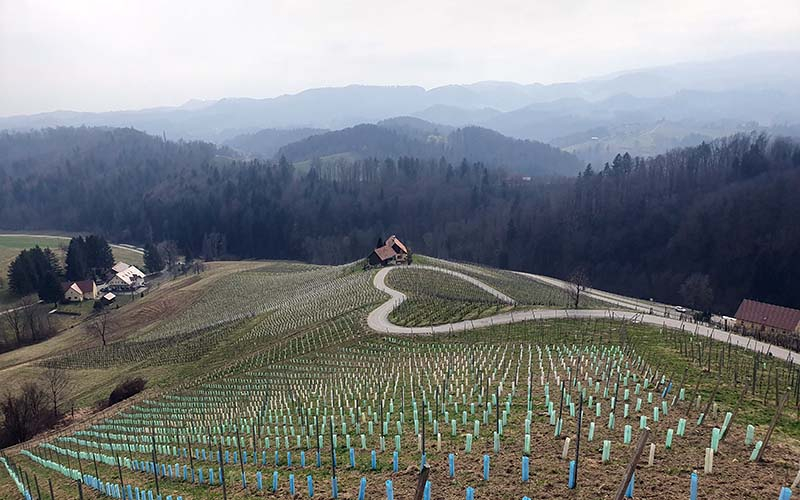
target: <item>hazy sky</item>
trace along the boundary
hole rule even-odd
[[[689,60],[699,60],[762,50],[800,50],[800,0],[533,0],[451,1],[431,0],[359,0],[163,1],[0,0],[0,116],[62,109],[97,111],[180,104],[191,98],[212,99],[228,96],[268,97],[313,87],[351,84],[417,84],[425,87],[485,80],[510,80],[525,83],[573,80],[619,70]]]

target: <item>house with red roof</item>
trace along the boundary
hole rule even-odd
[[[800,334],[800,310],[764,303],[748,299],[744,299],[740,305],[735,315],[737,329],[746,333],[795,333]]]
[[[367,259],[370,266],[376,266],[397,265],[406,263],[410,263],[410,251],[406,245],[394,235],[386,239],[383,245],[374,249]]]
[[[97,299],[98,293],[97,286],[93,280],[89,279],[90,280],[75,281],[62,283],[62,289],[64,293],[64,300],[68,302],[81,302],[84,300],[93,300]]]

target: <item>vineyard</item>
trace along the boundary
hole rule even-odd
[[[697,335],[689,328],[673,330],[608,317],[525,321],[436,335],[394,336],[370,330],[365,317],[387,298],[373,286],[374,271],[362,271],[358,265],[329,267],[276,263],[238,272],[218,281],[191,305],[141,335],[100,348],[79,350],[41,362],[71,372],[129,363],[133,368],[161,365],[185,374],[180,382],[148,394],[111,414],[6,451],[0,466],[0,498],[60,498],[191,499],[271,497],[387,499],[616,498],[617,493],[635,498],[776,498],[796,481],[800,425],[800,371],[788,361]],[[425,259],[439,270],[416,267],[395,269],[387,275],[387,284],[408,298],[388,318],[411,325],[440,324],[530,307],[556,306],[558,290],[512,273]]]
[[[564,290],[520,275],[511,271],[491,268],[470,264],[457,263],[429,257],[421,257],[416,260],[422,263],[462,273],[479,280],[488,285],[504,292],[521,305],[541,307],[565,308],[572,307],[572,300]],[[582,296],[579,302],[579,308],[601,308],[608,305],[603,302],[587,296]]]
[[[427,269],[401,267],[388,274],[387,285],[406,294],[408,298],[389,316],[392,323],[404,326],[429,326],[485,317],[513,309],[513,305],[482,289],[477,286],[449,273]]]

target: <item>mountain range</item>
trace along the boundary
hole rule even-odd
[[[514,138],[549,142],[573,153],[584,161],[603,162],[625,150],[634,155],[654,155],[672,147],[692,144],[740,131],[788,129],[800,122],[800,52],[776,52],[745,55],[728,59],[646,68],[573,82],[550,84],[521,84],[509,82],[482,82],[466,85],[447,85],[427,90],[418,86],[376,86],[360,85],[312,89],[295,94],[263,99],[247,98],[228,98],[212,101],[190,101],[180,106],[98,113],[64,111],[0,118],[0,129],[27,130],[33,128],[76,125],[130,127],[175,139],[201,139],[268,156],[312,131],[337,130],[402,116],[416,117],[443,127],[461,128],[472,125],[490,129]],[[274,129],[256,136],[263,129]]]

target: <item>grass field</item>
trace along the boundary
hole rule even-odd
[[[74,426],[7,453],[17,468],[41,485],[51,479],[57,498],[76,498],[79,471],[108,483],[157,492],[150,461],[165,469],[157,481],[162,498],[206,499],[223,497],[218,475],[223,467],[228,498],[308,496],[307,477],[312,477],[315,497],[332,497],[331,443],[335,438],[337,486],[340,498],[357,498],[363,477],[366,498],[386,498],[386,481],[391,480],[396,498],[412,498],[424,442],[432,498],[464,498],[469,486],[477,498],[612,498],[640,434],[643,417],[655,446],[653,465],[645,454],[635,476],[635,498],[688,498],[691,473],[699,472],[701,498],[776,499],[780,488],[793,482],[800,453],[800,398],[797,368],[783,361],[682,332],[611,320],[541,320],[436,336],[394,337],[367,330],[365,316],[386,298],[372,287],[373,271],[362,271],[356,266],[325,267],[285,263],[213,263],[204,274],[170,282],[119,312],[120,327],[105,350],[80,335],[79,327],[13,358],[0,354],[0,375],[13,384],[36,378],[46,366],[59,366],[73,379],[73,396],[84,405],[106,396],[120,377],[140,375],[151,379],[152,392],[90,422]],[[435,271],[406,269],[389,273],[388,284],[409,294],[409,303],[422,296],[443,301],[442,311],[422,309],[428,322],[463,317],[463,311],[443,307],[455,303],[478,310],[495,298],[463,280]],[[470,272],[507,294],[538,302],[549,295],[538,285],[503,277],[504,273],[470,266]],[[789,398],[761,464],[749,460],[757,441],[763,440],[780,398]],[[703,473],[704,456],[715,435],[727,426],[729,433],[716,447],[713,472]],[[0,499],[22,496],[0,463]],[[577,435],[581,438],[576,489],[568,489],[569,461],[575,459]],[[522,460],[528,460],[530,479],[522,481]],[[83,498],[100,498],[88,485],[84,485]],[[489,477],[484,479],[484,460],[489,460]],[[270,491],[277,473],[277,492]],[[753,440],[745,435],[752,424]]]

